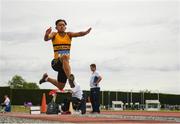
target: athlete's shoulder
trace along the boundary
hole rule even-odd
[[[58,33],[56,32],[52,32],[49,36],[49,38],[53,39],[56,35]]]
[[[71,35],[73,33],[71,32],[66,32],[67,35]]]
[[[69,37],[71,40],[72,36],[72,32],[66,32],[66,33]]]
[[[54,36],[58,33],[56,32],[52,32],[51,35]]]

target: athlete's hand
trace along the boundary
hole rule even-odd
[[[44,41],[46,41],[50,40],[49,36],[52,30],[51,27],[47,29],[44,36]]]
[[[89,28],[86,32],[87,35],[91,30],[93,28]]]
[[[52,29],[51,27],[46,30],[46,35],[49,35],[51,33]]]

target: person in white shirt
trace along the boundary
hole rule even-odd
[[[80,87],[80,85],[75,82],[71,84],[72,96],[73,97],[78,98],[80,101],[82,98],[83,93]]]
[[[1,103],[2,109],[3,107],[5,112],[10,112],[11,111],[10,100],[8,96],[9,95],[4,95],[4,99],[5,99],[3,103]],[[4,109],[4,107],[5,107],[5,108]]]
[[[99,84],[102,79],[102,78],[96,70],[96,64],[92,64],[91,63],[90,68],[92,72],[92,74],[90,78],[90,99],[92,107],[92,109],[93,109],[91,113],[100,113],[100,108],[99,110],[100,105],[99,101],[100,97],[100,86]]]
[[[75,82],[74,75],[72,75],[73,79],[72,81],[69,81],[69,84],[71,88],[70,93],[71,91],[72,95],[71,99],[67,99],[67,101],[65,103],[66,109],[68,112],[69,108],[70,101],[72,101],[73,107],[73,109],[77,110],[81,110],[81,113],[84,114],[86,113],[86,107],[85,102],[86,104],[84,97],[83,98],[83,93],[79,84]]]

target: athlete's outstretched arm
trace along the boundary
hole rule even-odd
[[[68,32],[68,34],[71,38],[74,37],[80,37],[88,34],[91,30],[91,28],[87,29],[89,30],[78,32]]]
[[[47,29],[44,36],[44,41],[46,41],[50,40],[49,36],[52,30],[51,27]]]
[[[47,41],[53,38],[54,38],[54,37],[56,33],[57,32],[53,32],[51,33],[52,30],[51,27],[47,29],[44,36],[44,41]]]

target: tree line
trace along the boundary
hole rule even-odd
[[[8,81],[8,86],[9,84],[10,88],[15,89],[40,89],[38,85],[34,82],[28,82],[19,75],[14,75],[16,76],[13,76],[11,80]]]

